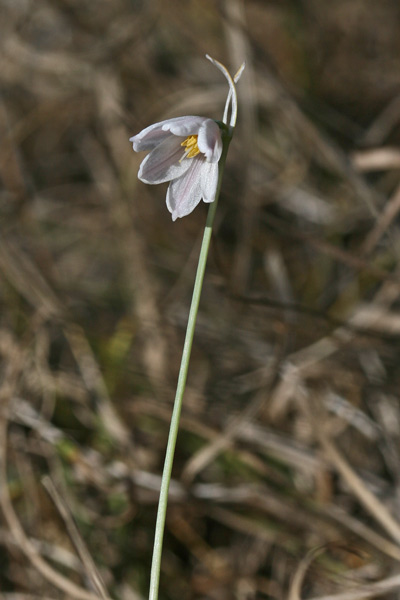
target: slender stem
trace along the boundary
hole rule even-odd
[[[161,562],[163,540],[170,482],[180,418],[182,403],[186,382],[196,321],[212,231],[221,185],[223,172],[228,148],[232,135],[232,131],[223,135],[223,151],[219,163],[219,176],[215,200],[210,204],[200,253],[194,286],[186,333],[179,374],[173,411],[171,419],[168,441],[161,484],[156,525],[151,571],[149,600],[157,600],[158,596]]]

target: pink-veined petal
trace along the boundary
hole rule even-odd
[[[220,129],[216,122],[210,119],[206,119],[200,128],[198,134],[198,138],[197,142],[200,152],[204,154],[208,162],[218,162],[221,156],[222,150],[222,141]]]
[[[152,150],[165,139],[170,135],[170,132],[162,129],[164,122],[160,122],[149,126],[136,135],[131,137],[129,140],[133,143],[133,150],[137,152],[141,151]]]
[[[190,167],[186,173],[178,179],[173,180],[168,188],[166,200],[168,209],[172,214],[173,221],[179,218],[190,214],[199,203],[202,197],[201,178],[201,170],[205,163],[204,157],[197,156],[190,160]]]
[[[205,117],[195,116],[186,116],[168,120],[164,122],[163,127],[163,131],[170,131],[173,135],[186,137],[190,135],[197,135],[200,129],[206,121],[211,120]]]
[[[145,183],[152,184],[157,184],[172,180],[181,176],[189,169],[191,159],[185,159],[180,162],[184,154],[184,150],[181,145],[183,138],[174,136],[168,133],[168,137],[149,153],[142,162],[139,169],[138,178]]]
[[[152,150],[172,133],[174,135],[186,137],[189,135],[193,135],[197,134],[202,124],[208,119],[204,117],[194,116],[184,116],[170,119],[151,125],[129,139],[133,144],[133,149],[137,152],[141,151]]]
[[[201,179],[201,188],[203,201],[206,203],[212,203],[215,199],[216,192],[217,188],[219,171],[217,162],[212,163],[206,162],[202,165],[200,177]]]

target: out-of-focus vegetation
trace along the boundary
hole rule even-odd
[[[162,568],[161,597],[171,599],[315,598],[347,593],[346,598],[391,597],[400,585],[399,235],[397,225],[400,202],[400,6],[397,0],[286,0],[174,0],[167,2],[131,0],[1,0],[0,11],[0,402],[1,444],[0,599],[95,598],[94,566],[75,549],[82,538],[112,598],[146,598],[159,485],[183,337],[206,207],[202,204],[192,215],[173,224],[165,205],[166,186],[145,186],[135,177],[142,157],[134,154],[127,138],[157,120],[189,113],[221,118],[227,87],[221,75],[203,58],[206,51],[235,71],[244,59],[248,65],[239,86],[239,122],[228,160],[202,300],[174,470]],[[73,531],[63,508],[76,522],[79,533]]]

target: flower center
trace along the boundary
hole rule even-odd
[[[179,163],[180,162],[185,158],[192,158],[199,154],[201,152],[200,151],[197,144],[198,135],[189,135],[181,144],[181,146],[185,148],[184,156],[180,159]]]

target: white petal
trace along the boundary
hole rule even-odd
[[[210,203],[214,201],[218,182],[218,176],[219,172],[218,167],[218,163],[216,162],[213,163],[205,162],[202,167],[201,172],[201,188],[203,201],[206,203]]]
[[[169,131],[173,134],[177,136],[184,136],[185,138],[190,135],[197,135],[200,129],[206,121],[211,121],[205,117],[195,116],[185,116],[169,120],[164,122],[163,127],[163,131]]]
[[[184,150],[181,145],[183,138],[174,136],[168,133],[168,137],[154,149],[150,153],[142,162],[139,169],[138,178],[145,183],[153,184],[157,184],[172,180],[177,178],[184,174],[189,168],[192,159],[185,159],[180,162],[184,154]]]
[[[200,128],[198,134],[198,141],[197,141],[200,152],[204,154],[208,162],[218,162],[221,156],[222,150],[222,141],[220,129],[216,122],[210,119],[206,119]]]
[[[171,133],[178,136],[196,135],[204,121],[209,120],[204,117],[192,116],[184,116],[166,120],[149,126],[136,135],[131,137],[129,141],[133,142],[133,148],[135,152],[155,149],[154,148],[160,143]]]
[[[204,157],[199,156],[188,160],[190,167],[188,171],[181,177],[172,181],[168,188],[166,200],[168,209],[172,214],[173,221],[179,218],[187,215],[191,213],[200,201],[202,196],[201,179],[201,174],[202,168],[205,164]]]
[[[142,151],[151,150],[154,148],[170,135],[169,131],[163,130],[163,126],[165,121],[149,126],[136,135],[130,138],[130,140],[133,144],[133,150],[137,152]]]

